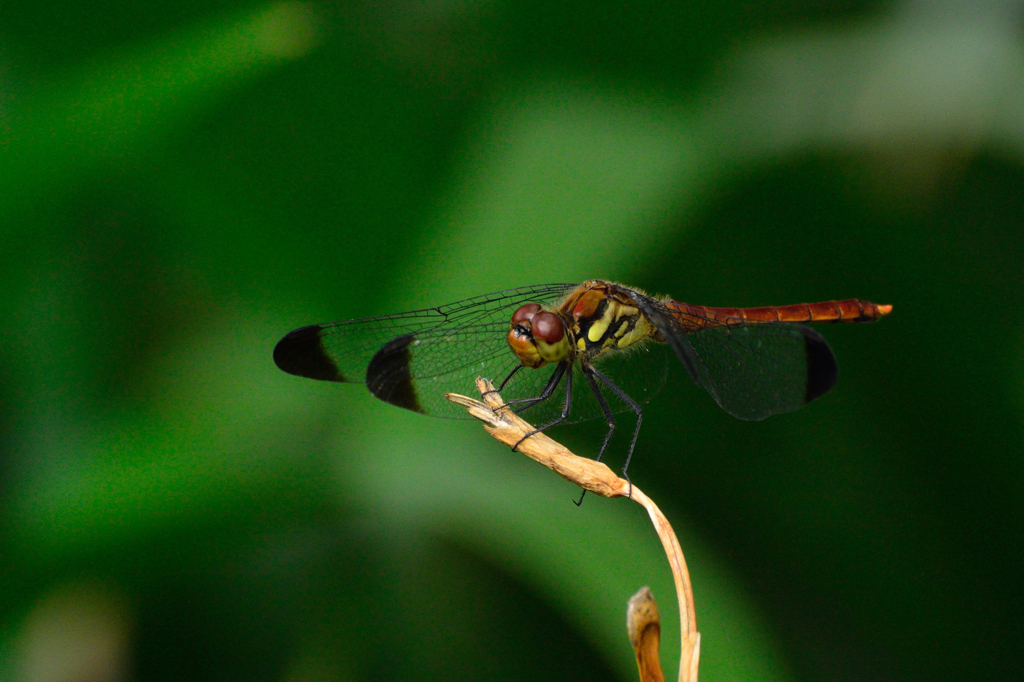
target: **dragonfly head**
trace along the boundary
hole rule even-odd
[[[518,308],[512,316],[508,341],[510,346],[523,365],[532,368],[538,368],[548,363],[560,362],[569,355],[570,347],[565,325],[561,318],[554,313],[543,310],[539,304],[529,303]]]

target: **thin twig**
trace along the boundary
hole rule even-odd
[[[543,433],[534,434],[519,444],[520,439],[536,430],[512,411],[495,391],[490,381],[477,378],[477,386],[485,402],[456,394],[446,394],[449,400],[465,407],[470,414],[484,423],[485,428],[493,437],[511,447],[518,443],[517,450],[586,490],[605,497],[630,497],[646,508],[666,552],[675,582],[682,632],[682,644],[679,677],[680,682],[697,682],[700,638],[697,628],[691,583],[683,554],[675,534],[668,521],[655,504],[635,485],[619,477],[605,464],[575,455]]]

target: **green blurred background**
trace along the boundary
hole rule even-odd
[[[476,424],[426,418],[377,402],[362,389],[288,377],[271,363],[273,343],[297,325],[434,305],[513,286],[603,277],[704,305],[765,305],[854,296],[896,306],[879,325],[823,327],[842,368],[837,388],[807,409],[754,424],[731,419],[678,370],[647,412],[630,475],[674,520],[695,582],[704,680],[1014,679],[1023,676],[1024,376],[1024,13],[1020,2],[571,2],[135,3],[102,1],[0,6],[0,680],[637,679],[623,619],[627,597],[649,583],[664,614],[663,664],[674,679],[679,649],[677,608],[662,551],[638,504],[592,497],[577,510],[574,487],[488,438]],[[593,423],[554,432],[579,454],[593,454],[604,431]],[[620,465],[627,437],[617,436],[608,459]]]

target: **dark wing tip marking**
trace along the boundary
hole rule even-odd
[[[321,342],[321,325],[311,325],[291,331],[280,340],[274,350],[273,356],[275,364],[282,370],[290,374],[320,380],[341,382],[351,380],[342,375],[325,352]]]
[[[824,338],[816,331],[807,327],[801,328],[805,341],[805,348],[807,364],[807,380],[805,398],[805,402],[809,403],[827,392],[835,385],[838,374],[838,369],[834,355]]]
[[[415,335],[407,334],[393,339],[383,346],[374,356],[367,367],[366,378],[366,386],[374,396],[388,403],[420,413],[425,413],[419,402],[410,372],[411,348],[416,340]]]

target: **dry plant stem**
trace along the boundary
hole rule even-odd
[[[667,519],[653,501],[634,485],[632,491],[632,498],[645,507],[663,545],[670,564],[675,584],[680,611],[681,632],[681,653],[679,681],[697,682],[700,640],[697,629],[691,582],[684,557],[676,536]]]
[[[627,614],[627,624],[630,641],[634,648],[641,682],[664,682],[664,677],[660,664],[658,655],[660,642],[660,617],[656,603],[649,588],[644,586],[628,601]]]
[[[679,681],[696,682],[700,639],[697,631],[692,589],[686,564],[678,541],[670,524],[655,504],[638,487],[619,477],[605,464],[577,456],[543,433],[534,434],[521,443],[522,438],[536,429],[508,408],[488,380],[477,379],[477,386],[485,402],[455,394],[446,394],[448,399],[466,408],[470,414],[483,422],[486,429],[493,437],[511,447],[519,443],[517,450],[586,490],[605,497],[630,497],[645,507],[663,544],[673,573],[679,606],[682,631],[682,646]]]

